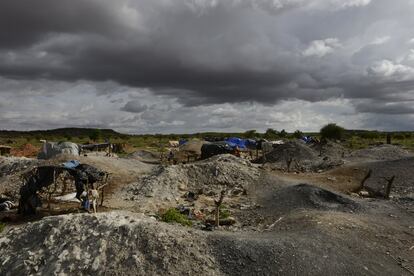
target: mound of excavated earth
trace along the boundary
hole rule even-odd
[[[349,198],[333,192],[308,184],[300,184],[296,185],[284,187],[272,193],[268,193],[265,199],[266,200],[264,213],[265,211],[269,215],[276,212],[282,214],[300,209],[310,209],[330,211],[351,212],[357,211],[360,207],[360,204]]]
[[[179,275],[189,274],[193,275],[203,273],[211,275],[215,273],[215,261],[210,258],[205,238],[201,235],[194,238],[192,230],[185,228],[175,228],[163,223],[159,223],[142,215],[123,212],[112,212],[95,215],[82,214],[78,215],[68,215],[45,218],[38,222],[29,224],[25,227],[10,230],[8,234],[0,238],[0,275],[27,275],[31,274],[48,275],[164,275],[168,274]]]
[[[316,143],[312,145],[311,144],[311,148],[317,152],[319,156],[323,157],[327,157],[331,159],[341,159],[345,157],[345,156],[349,154],[349,150],[347,149],[339,143],[338,143],[328,140],[328,141],[320,143]]]
[[[111,212],[93,215],[89,214],[65,215],[45,218],[18,228],[9,229],[0,235],[0,275],[172,275],[374,275],[408,275],[402,266],[410,268],[408,255],[402,255],[390,247],[396,244],[400,246],[406,245],[408,236],[399,234],[395,228],[387,228],[383,220],[367,229],[366,223],[355,218],[349,213],[310,214],[292,219],[282,219],[270,230],[263,233],[251,232],[238,232],[232,233],[220,231],[206,232],[159,222],[143,215],[126,212]],[[399,262],[392,256],[401,256]],[[380,237],[376,236],[382,228]]]
[[[294,141],[289,141],[284,144],[279,145],[270,152],[266,154],[264,158],[262,157],[255,161],[260,164],[264,162],[272,169],[281,169],[286,170],[289,162],[290,162],[290,169],[298,171],[314,171],[327,170],[344,164],[342,158],[344,149],[339,145],[331,142],[320,146],[314,146],[312,147],[299,140],[292,140]]]
[[[30,170],[39,164],[39,162],[37,159],[33,159],[22,157],[0,157],[0,194],[6,195],[8,197],[13,200],[17,200],[21,184],[20,176],[25,172]]]
[[[385,187],[387,183],[386,179],[390,179],[392,176],[396,176],[392,186],[391,195],[396,195],[402,197],[410,197],[414,199],[414,157],[402,159],[397,160],[385,161],[370,162],[363,164],[358,165],[366,170],[371,169],[372,171],[371,177],[367,180],[365,184],[370,187],[374,190],[380,192],[385,192]]]
[[[267,162],[284,162],[290,158],[298,161],[307,160],[313,160],[317,158],[317,153],[303,142],[295,140],[293,141],[289,141],[284,144],[278,145],[274,150],[267,154],[266,154],[265,158]]]
[[[260,174],[259,170],[246,160],[238,158],[232,155],[218,155],[203,161],[190,164],[166,166],[159,166],[152,174],[145,176],[135,183],[128,185],[125,189],[124,197],[129,200],[142,200],[143,197],[170,200],[180,196],[183,191],[191,191],[208,195],[219,195],[222,189],[230,192],[234,190],[242,190],[248,185],[258,180]]]
[[[370,160],[395,160],[410,157],[414,155],[399,146],[393,145],[389,145],[383,144],[385,145],[376,146],[364,149],[354,151],[350,155],[351,158],[365,160],[369,161]]]

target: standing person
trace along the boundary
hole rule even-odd
[[[108,147],[108,151],[106,155],[106,156],[110,157],[114,155],[112,153],[113,151],[113,144],[109,144]]]
[[[173,151],[171,150],[170,149],[168,156],[168,160],[169,162],[173,161],[174,155]]]
[[[236,146],[234,150],[234,155],[238,157],[242,156],[241,155],[241,154],[240,150],[238,146]]]
[[[90,202],[88,197],[88,193],[85,191],[83,191],[80,197],[81,199],[81,208],[82,208],[87,211],[89,212],[90,210]]]

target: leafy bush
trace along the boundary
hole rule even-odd
[[[367,131],[369,132],[364,132],[359,135],[361,138],[368,139],[379,139],[380,137],[380,136],[379,132],[375,131]]]
[[[321,128],[320,132],[322,139],[327,139],[340,140],[343,138],[345,129],[339,126],[334,123],[331,123]]]
[[[401,134],[397,134],[393,135],[393,138],[399,140],[404,140],[405,139],[405,135]]]
[[[245,138],[255,138],[255,137],[257,134],[256,130],[249,130],[245,132],[244,135]]]
[[[299,131],[301,130],[297,130],[293,133],[293,137],[297,139],[301,139],[304,135],[303,132]]]
[[[185,226],[192,226],[192,222],[184,215],[180,213],[177,209],[173,208],[169,208],[165,213],[161,215],[161,220],[165,222],[170,223],[175,222]]]
[[[221,207],[220,205],[219,214],[220,219],[228,219],[226,218],[230,217],[230,212],[226,209],[224,209],[222,205]]]
[[[271,128],[268,128],[264,134],[264,138],[269,139],[274,139],[278,137],[278,132],[275,130]]]
[[[101,137],[102,133],[101,135],[101,130],[99,129],[95,129],[91,131],[89,135],[89,138],[93,141],[98,141]]]
[[[4,223],[0,223],[0,233],[4,230],[5,226],[5,224]]]
[[[286,138],[288,134],[283,128],[278,135],[280,138]]]

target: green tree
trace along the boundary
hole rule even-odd
[[[330,123],[321,128],[320,132],[322,139],[329,139],[336,140],[340,140],[343,138],[345,130],[343,127],[339,126],[334,123]]]
[[[258,135],[257,134],[256,130],[249,130],[244,133],[245,138],[254,138]]]
[[[91,140],[96,142],[97,141],[101,138],[101,130],[99,129],[94,129],[89,135],[89,137]]]
[[[277,137],[278,136],[278,132],[274,129],[270,128],[268,128],[265,133],[264,136],[264,138],[269,139],[273,139]]]
[[[279,134],[278,136],[281,138],[286,138],[288,134],[284,129],[282,129]]]
[[[297,139],[301,139],[304,135],[303,132],[299,131],[301,130],[297,130],[293,133],[293,137]]]

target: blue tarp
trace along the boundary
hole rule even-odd
[[[246,147],[250,149],[255,149],[257,148],[257,144],[258,144],[256,140],[251,139],[247,139],[245,143]]]
[[[63,167],[71,169],[78,167],[80,164],[80,162],[76,160],[70,160],[70,161],[63,163],[62,164]]]
[[[301,139],[306,143],[308,143],[313,142],[313,138],[310,136],[303,136]]]
[[[188,142],[186,139],[179,139],[179,146],[180,146]]]
[[[238,147],[240,149],[246,149],[246,140],[244,139],[239,138],[235,137],[233,137],[225,139],[225,141],[229,146],[233,148]]]

